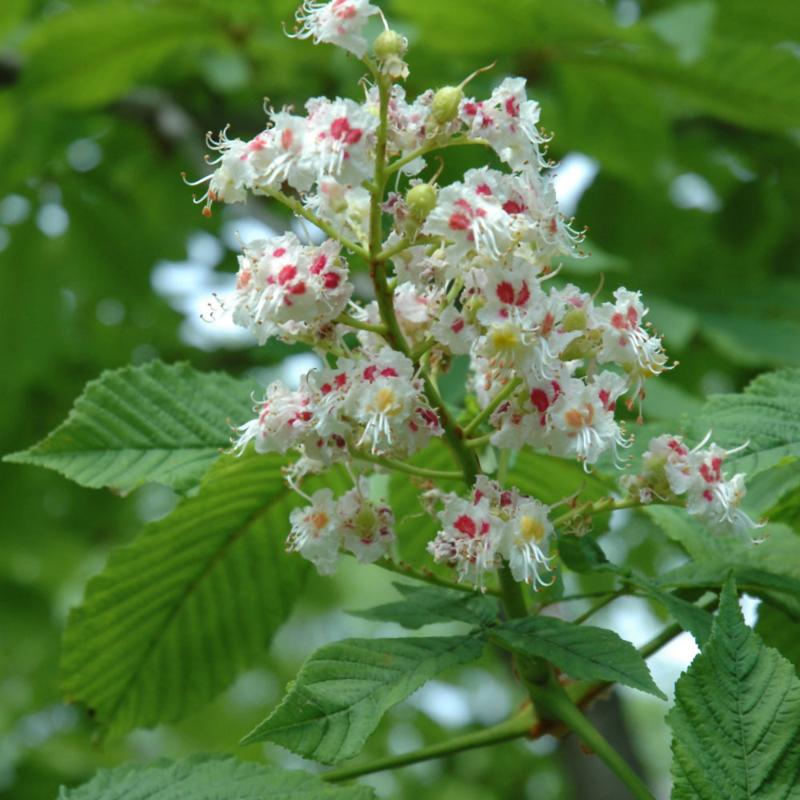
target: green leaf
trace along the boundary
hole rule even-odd
[[[427,545],[435,536],[439,528],[438,520],[428,514],[419,502],[426,482],[408,475],[397,473],[391,473],[389,485],[389,494],[396,521],[396,532],[399,558],[415,566],[424,565],[432,571],[443,576],[452,575],[452,569],[444,565],[435,564],[426,549]],[[435,442],[413,458],[411,463],[428,468],[440,470],[453,470],[455,466],[452,454],[447,446],[439,442]],[[463,483],[456,481],[437,481],[437,485],[446,490],[464,491]]]
[[[776,466],[759,472],[747,481],[747,494],[742,504],[751,516],[767,518],[774,521],[785,521],[790,524],[800,505],[800,458],[789,456],[781,460]]]
[[[713,37],[703,45],[703,55],[689,64],[677,59],[669,49],[655,47],[653,43],[637,48],[604,48],[583,58],[626,67],[654,88],[667,88],[680,103],[679,107],[684,116],[690,108],[697,114],[708,115],[739,125],[766,131],[782,132],[800,125],[800,62],[789,48],[779,48],[755,42],[733,41]]]
[[[237,380],[221,373],[199,373],[185,363],[170,365],[155,361],[140,366],[108,371],[87,385],[65,421],[40,443],[25,451],[8,456],[3,460],[52,468],[80,485],[96,488],[105,486],[121,491],[128,491],[147,481],[160,482],[179,490],[193,486],[231,442],[231,420],[242,421],[252,416],[251,392],[257,387],[253,382]]]
[[[755,630],[767,646],[776,649],[794,665],[796,672],[800,673],[800,638],[797,631],[797,622],[779,609],[762,602],[758,610],[758,619]]]
[[[641,576],[633,576],[632,581],[643,589],[657,602],[664,607],[682,628],[692,634],[698,645],[702,647],[710,636],[713,618],[707,611],[677,596],[673,593],[663,590],[654,582]]]
[[[471,592],[439,587],[395,582],[394,586],[404,597],[403,601],[385,604],[369,609],[350,613],[362,618],[383,621],[395,622],[409,629],[418,629],[426,625],[445,622],[459,621],[479,626],[487,625],[495,621],[499,612],[499,606],[495,599],[477,591]]]
[[[37,27],[27,41],[28,60],[22,74],[22,88],[28,97],[37,102],[72,107],[88,107],[117,98],[157,68],[172,54],[199,48],[220,40],[220,31],[210,13],[199,12],[194,6],[138,5],[117,0],[70,10],[52,16]]]
[[[648,16],[646,22],[663,40],[672,46],[681,61],[691,63],[702,55],[709,40],[716,9],[716,5],[708,0],[699,0],[699,2],[683,3]]]
[[[131,544],[113,551],[103,572],[89,582],[83,603],[71,612],[64,636],[61,685],[70,700],[84,703],[94,711],[97,721],[113,734],[180,718],[215,696],[243,669],[260,657],[276,629],[285,621],[302,586],[308,564],[300,556],[286,554],[284,544],[290,510],[301,501],[286,490],[280,473],[284,461],[277,456],[247,455],[241,458],[225,457],[209,472],[197,495],[182,502],[170,516],[148,526]],[[329,482],[339,473],[330,472]]]
[[[592,536],[577,536],[568,534],[559,536],[558,545],[558,552],[562,561],[569,569],[581,573],[604,571],[615,571],[615,566],[609,562],[602,548]]]
[[[147,765],[131,765],[98,772],[89,782],[75,789],[60,788],[59,800],[369,800],[375,796],[371,787],[361,785],[339,786],[326,783],[317,776],[306,772],[290,771],[277,767],[239,761],[229,757],[193,757],[174,762],[163,760]]]
[[[244,739],[243,743],[267,740],[277,743],[296,753],[326,764],[334,764],[357,755],[387,709],[403,700],[437,674],[450,667],[476,660],[483,652],[484,638],[472,636],[379,639],[348,639],[322,647],[305,662],[288,694],[276,709]]]
[[[733,447],[749,442],[747,451],[732,462],[731,468],[752,475],[775,465],[788,456],[800,456],[800,368],[790,368],[761,375],[751,382],[742,394],[718,395],[711,397],[691,428],[699,438],[712,429],[714,441],[725,447]]]
[[[800,798],[800,683],[791,664],[776,651],[765,646],[758,636],[745,626],[740,610],[733,581],[725,584],[710,640],[676,684],[675,706],[667,717],[673,732],[673,800],[785,800]]]
[[[650,507],[646,512],[669,537],[681,544],[693,560],[658,577],[655,582],[662,587],[704,587],[713,588],[721,586],[730,574],[734,576],[740,588],[766,599],[795,617],[800,617],[800,536],[784,525],[770,524],[758,531],[765,541],[755,544],[730,533],[712,531],[698,521],[679,509],[664,507]]]
[[[600,680],[620,683],[665,699],[664,695],[654,682],[645,661],[632,644],[622,639],[614,632],[606,629],[575,624],[551,617],[539,616],[512,620],[492,629],[491,637],[507,649],[524,656],[544,658],[574,678],[580,680]]]
[[[800,337],[800,323],[793,319],[770,318],[766,316],[706,312],[702,316],[701,327],[704,335],[722,354],[735,363],[750,367],[800,365],[800,353],[796,345]]]
[[[587,474],[577,461],[538,453],[526,447],[517,452],[509,465],[507,482],[525,493],[547,504],[555,503],[578,492],[581,501],[592,501],[608,495],[614,489],[614,485],[607,482],[595,472]]]
[[[559,75],[562,96],[571,100],[562,104],[561,110],[553,124],[570,146],[598,159],[604,169],[626,180],[645,185],[652,182],[657,161],[668,157],[671,145],[669,123],[663,104],[648,85],[631,72],[614,67],[588,61],[574,64],[560,64]],[[619,140],[623,130],[627,146],[621,149]],[[630,114],[632,108],[638,109],[636,114]],[[589,250],[591,245],[585,244],[584,249]],[[581,265],[580,259],[572,262]]]

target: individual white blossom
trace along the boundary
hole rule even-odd
[[[628,446],[628,442],[614,416],[616,400],[627,389],[624,379],[612,372],[605,371],[587,382],[576,378],[570,379],[561,386],[561,392],[549,410],[549,418],[556,434],[552,441],[551,450],[558,455],[575,457],[586,466],[596,463],[602,454],[610,449],[617,459],[617,448]]]
[[[390,507],[385,504],[372,503],[368,495],[368,482],[363,476],[357,483],[356,487],[340,497],[337,506],[344,547],[356,556],[361,563],[370,563],[387,556],[394,540],[394,517]]]
[[[308,158],[314,162],[319,177],[332,176],[341,182],[356,185],[374,174],[374,141],[378,120],[361,105],[352,100],[338,98],[332,101],[321,97],[309,99],[305,106],[308,113],[306,134]]]
[[[439,237],[451,243],[447,253],[451,261],[458,261],[472,252],[498,258],[511,244],[511,234],[507,221],[507,215],[497,198],[497,181],[501,174],[487,168],[469,170],[465,175],[463,182],[457,182],[443,188],[439,193],[436,206],[429,215],[422,228],[423,233]]]
[[[362,32],[370,16],[378,14],[380,10],[366,0],[332,0],[328,2],[316,2],[312,0],[305,0],[296,16],[300,28],[291,36],[303,39],[312,37],[315,43],[329,43],[339,46],[360,58],[366,54],[367,41]]]
[[[643,326],[643,318],[648,313],[642,302],[640,293],[620,288],[614,292],[615,303],[605,303],[595,311],[595,320],[602,332],[602,345],[597,355],[598,363],[615,363],[622,366],[635,377],[635,384],[638,391],[644,378],[661,374],[667,367],[667,357],[663,350],[660,338],[649,334]]]
[[[476,326],[468,322],[463,311],[460,311],[451,305],[444,309],[430,329],[431,335],[454,355],[465,355],[469,352],[477,336],[477,330]]]
[[[526,81],[522,78],[506,78],[493,92],[488,100],[463,99],[459,109],[459,116],[468,127],[470,136],[488,141],[501,159],[514,169],[520,169],[529,166],[539,167],[545,164],[539,148],[546,141],[538,128],[540,108],[538,103],[527,98],[525,87]]]
[[[537,500],[528,499],[516,505],[513,515],[506,524],[499,550],[508,563],[515,580],[529,584],[535,588],[550,585],[555,578],[542,575],[548,572],[552,556],[548,555],[549,544],[554,534],[554,529],[548,515],[549,508]]]
[[[299,446],[308,436],[313,435],[316,420],[313,402],[313,396],[305,383],[296,391],[289,390],[281,382],[274,382],[267,388],[264,400],[256,406],[257,416],[237,429],[238,435],[234,449],[239,453],[243,452],[252,441],[257,453],[277,452],[284,453],[291,448]]]
[[[496,570],[498,563],[498,548],[503,522],[491,513],[488,498],[481,498],[478,502],[452,497],[446,501],[444,510],[438,515],[442,528],[428,546],[428,550],[437,562],[447,563],[455,568],[459,580],[469,582],[478,587],[484,587],[486,573]]]
[[[335,572],[341,540],[340,533],[341,521],[331,489],[324,488],[317,491],[309,498],[311,505],[293,510],[290,515],[291,530],[287,542],[287,550],[300,553],[303,557],[312,562],[321,575],[330,575]]]

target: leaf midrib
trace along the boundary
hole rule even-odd
[[[258,519],[270,510],[275,500],[280,500],[281,494],[276,494],[269,497],[269,501],[260,506],[247,516],[243,523],[232,531],[221,545],[208,560],[205,566],[201,569],[196,578],[189,583],[177,599],[173,608],[168,614],[158,628],[150,643],[137,661],[122,689],[117,700],[107,714],[109,726],[113,727],[113,721],[143,667],[149,659],[173,622],[186,604],[197,587],[213,570],[228,550],[239,540]]]

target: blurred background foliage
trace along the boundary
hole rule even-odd
[[[262,103],[300,105],[312,94],[354,94],[362,69],[341,51],[287,40],[280,23],[290,24],[295,0],[2,0],[0,14],[0,338],[4,376],[0,418],[0,452],[23,449],[60,423],[84,384],[103,370],[156,357],[265,379],[298,356],[285,346],[250,347],[247,341],[201,323],[202,302],[229,284],[238,245],[234,236],[288,223],[266,204],[216,209],[212,220],[202,218],[179,174],[203,175],[203,133],[230,123],[234,134],[248,139],[263,127]],[[385,0],[383,10],[410,42],[408,94],[453,82],[495,59],[498,64],[470,87],[480,97],[507,73],[524,75],[543,108],[542,124],[555,133],[549,153],[559,160],[579,224],[587,224],[590,258],[566,265],[564,276],[593,290],[601,282],[642,290],[679,368],[660,381],[644,410],[650,419],[675,420],[694,413],[707,393],[738,390],[763,368],[800,364],[800,148],[800,4],[795,0],[607,0],[503,0]],[[176,501],[169,491],[149,485],[125,498],[82,488],[36,468],[0,464],[0,798],[55,798],[59,782],[81,782],[100,765],[199,751],[237,751],[236,742],[276,699],[312,647],[343,635],[377,630],[376,624],[346,617],[340,609],[364,607],[392,594],[379,570],[347,567],[335,581],[312,579],[297,612],[262,662],[209,707],[184,722],[103,745],[92,742],[90,721],[60,701],[57,646],[65,615],[112,546],[130,538],[142,523],[166,513]],[[549,745],[519,743],[375,777],[385,797],[517,798],[617,797],[613,788],[575,778],[588,760],[567,748],[548,760]],[[497,721],[517,702],[497,663],[467,669],[387,715],[367,754],[401,751],[443,737],[449,727]],[[663,793],[668,785],[668,750],[661,703],[626,702],[623,717],[639,730],[634,751]],[[644,570],[677,554],[641,518],[612,532],[611,548],[625,548]],[[279,748],[252,746],[242,756],[298,763]],[[443,178],[473,164],[475,153],[455,152]],[[631,600],[628,613],[655,625]]]

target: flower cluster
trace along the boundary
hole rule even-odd
[[[503,489],[497,482],[480,475],[475,482],[470,498],[462,498],[452,494],[443,495],[444,508],[437,514],[442,527],[428,547],[435,560],[455,567],[459,579],[483,587],[485,574],[496,570],[505,559],[515,579],[536,587],[550,585],[542,573],[548,571],[552,556],[548,555],[550,540],[553,534],[553,527],[548,517],[549,507],[532,498],[524,496],[514,489]]]
[[[361,477],[354,488],[335,500],[330,489],[322,488],[306,499],[310,502],[309,506],[294,509],[290,515],[291,530],[287,542],[287,549],[299,553],[314,564],[320,574],[327,575],[335,572],[340,550],[343,548],[354,555],[361,563],[371,563],[387,555],[394,540],[394,519],[391,509],[383,503],[374,503],[369,497],[367,480]]]
[[[670,502],[684,497],[687,512],[715,527],[728,527],[738,532],[749,533],[759,526],[739,507],[745,491],[743,474],[737,474],[730,478],[725,477],[723,469],[725,459],[742,449],[745,445],[732,450],[726,450],[709,441],[711,432],[699,444],[690,450],[680,436],[665,435],[652,439],[642,458],[642,471],[636,475],[623,477],[622,482],[626,489],[644,505],[657,501]]]
[[[316,471],[333,462],[350,458],[365,450],[377,455],[409,456],[427,444],[430,438],[442,434],[439,418],[426,399],[420,379],[414,377],[414,365],[406,356],[388,347],[375,351],[359,350],[357,358],[340,358],[336,366],[311,372],[303,378],[299,389],[291,391],[278,381],[269,386],[264,400],[256,406],[257,417],[240,428],[236,448],[242,452],[252,440],[257,452],[285,452],[291,448],[299,450],[303,457],[303,472]]]
[[[562,258],[581,256],[582,235],[559,210],[537,102],[527,96],[524,78],[506,77],[481,98],[465,92],[472,78],[409,98],[400,83],[408,74],[405,39],[385,25],[369,48],[364,28],[380,11],[366,0],[305,1],[294,37],[333,44],[362,59],[369,72],[362,100],[313,97],[299,114],[291,107],[268,111],[265,128],[250,139],[230,138],[227,128],[207,141],[216,154],[205,194],[196,200],[208,215],[214,202],[241,203],[250,195],[272,197],[328,236],[320,245],[307,245],[290,233],[248,244],[242,253],[231,308],[234,322],[250,330],[261,345],[271,338],[312,345],[325,366],[303,375],[296,390],[274,382],[255,409],[256,416],[239,428],[235,449],[296,454],[286,476],[297,491],[304,476],[343,461],[357,486],[337,501],[326,488],[309,497],[310,506],[293,512],[289,547],[331,572],[341,546],[368,562],[384,554],[391,537],[391,512],[366,501],[364,476],[372,469],[397,469],[426,478],[453,477],[454,473],[399,462],[425,448],[433,437],[445,437],[468,485],[480,470],[475,452],[484,445],[514,450],[527,446],[580,462],[588,470],[607,454],[618,464],[631,439],[619,417],[645,398],[645,381],[670,367],[659,336],[651,330],[641,294],[619,287],[606,302],[558,278]],[[427,548],[437,561],[453,565],[459,578],[482,586],[486,575],[506,563],[516,579],[538,587],[546,584],[553,528],[545,505],[479,475],[468,497],[440,493],[439,532]],[[677,437],[652,442],[643,473],[626,484],[645,503],[657,497],[680,503],[712,524],[752,525],[738,507],[743,491],[742,475],[726,481],[720,468],[727,453],[717,448],[687,450]],[[502,168],[476,167],[448,185],[437,184],[441,168],[424,180],[431,154],[454,145],[470,145],[491,151]],[[467,365],[472,419],[459,425],[437,389],[437,378],[459,357]],[[350,274],[348,252],[368,264],[372,294]]]
[[[256,241],[247,246],[240,258],[232,313],[234,322],[250,330],[261,345],[272,336],[288,342],[299,340],[314,343],[324,336],[326,327],[343,311],[354,289],[349,282],[347,266],[340,257],[340,244],[328,239],[321,247],[303,246],[294,234],[287,233],[274,239]]]

